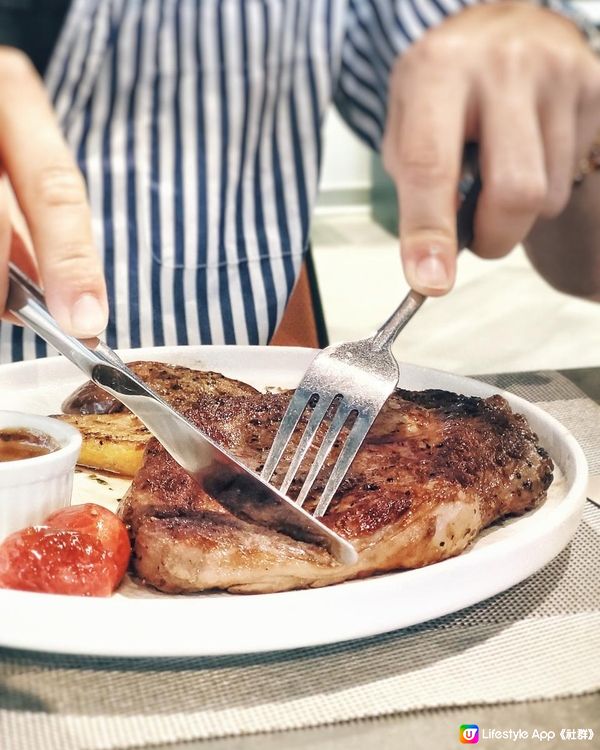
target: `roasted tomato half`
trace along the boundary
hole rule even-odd
[[[0,587],[49,593],[94,596],[109,596],[119,584],[127,568],[131,551],[127,531],[119,518],[101,506],[89,504],[63,509],[52,514],[44,526],[30,527],[11,534],[0,546]]]
[[[104,549],[110,553],[117,566],[117,570],[121,571],[119,581],[126,572],[131,554],[131,547],[126,527],[119,517],[109,510],[96,504],[87,503],[64,508],[54,512],[47,518],[44,525],[54,528],[71,530],[89,534],[98,540]]]

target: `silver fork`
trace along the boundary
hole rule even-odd
[[[391,351],[391,347],[400,332],[422,305],[426,297],[412,289],[397,309],[374,335],[365,339],[330,346],[318,353],[309,366],[289,403],[261,473],[263,479],[271,482],[303,414],[307,411],[307,422],[279,489],[286,495],[292,482],[297,475],[321,425],[329,425],[295,500],[298,505],[302,506],[343,428],[354,418],[320,497],[313,515],[317,517],[323,516],[380,410],[397,385],[399,374],[398,364]],[[457,217],[458,248],[468,247],[473,238],[473,219],[481,184],[477,168],[472,166],[469,188],[460,206]],[[467,167],[476,157],[476,150],[466,154]]]

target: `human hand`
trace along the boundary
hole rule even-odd
[[[482,257],[493,258],[503,256],[527,236],[538,217],[556,217],[569,202],[575,165],[586,154],[600,127],[600,64],[575,26],[568,20],[543,8],[507,1],[474,6],[448,19],[412,46],[396,63],[390,81],[388,120],[382,150],[384,165],[396,182],[400,207],[400,238],[405,275],[413,288],[428,295],[442,295],[450,289],[455,277],[457,188],[464,141],[478,141],[483,188],[476,213],[473,250]]]
[[[0,315],[4,311],[8,286],[7,264],[11,259],[42,283],[49,309],[66,331],[78,337],[89,337],[100,333],[106,326],[108,310],[105,286],[99,257],[93,245],[90,214],[84,182],[66,143],[63,139],[42,83],[28,58],[13,48],[0,47],[0,154],[1,166],[23,216],[27,232],[30,236],[33,253],[28,253],[14,225],[13,214],[5,186],[0,192]]]

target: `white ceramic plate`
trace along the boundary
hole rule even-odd
[[[190,596],[166,596],[127,582],[111,599],[57,596],[0,589],[0,645],[34,650],[112,656],[192,656],[256,652],[303,647],[364,637],[416,624],[464,608],[512,586],[544,566],[564,548],[576,530],[585,497],[587,466],[583,453],[569,431],[540,409],[509,394],[504,394],[515,410],[524,414],[561,471],[562,477],[552,485],[547,501],[535,511],[487,530],[461,556],[418,570],[395,573],[319,589],[260,595],[213,594]],[[312,355],[310,349],[230,347],[192,347],[137,350],[123,353],[129,359],[151,359],[218,371],[258,386],[295,386]],[[0,367],[0,408],[47,414],[59,412],[62,399],[84,380],[79,372],[61,357]],[[485,397],[499,391],[471,379],[402,364],[400,385],[409,389],[440,388]],[[97,480],[85,474],[77,474],[74,501],[96,501],[114,507],[127,485],[122,479]]]

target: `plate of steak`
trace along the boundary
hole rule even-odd
[[[452,612],[498,593],[535,572],[563,549],[576,529],[585,495],[587,468],[581,449],[566,429],[538,407],[472,379],[403,364],[400,382],[362,447],[324,520],[355,545],[360,557],[354,567],[337,564],[323,549],[235,517],[203,493],[154,440],[145,440],[146,449],[132,481],[93,471],[76,475],[74,502],[96,501],[118,510],[130,529],[134,550],[130,580],[108,601],[0,590],[3,612],[11,612],[0,630],[1,645],[65,652],[128,656],[197,655],[287,649],[356,638],[404,627]],[[141,374],[190,418],[255,470],[260,470],[293,388],[313,354],[310,350],[260,347],[189,347],[123,352],[128,361],[141,360]],[[82,379],[72,366],[59,358],[0,367],[0,406],[54,414]],[[90,624],[65,638],[64,616]],[[118,405],[102,405],[111,419],[122,418]],[[44,628],[22,625],[37,622],[43,610]]]

